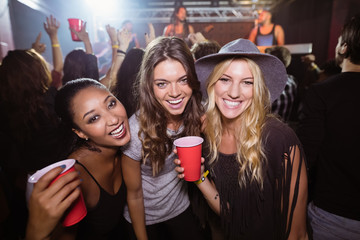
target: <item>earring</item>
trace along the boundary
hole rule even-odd
[[[86,141],[88,141],[88,138],[85,138]]]

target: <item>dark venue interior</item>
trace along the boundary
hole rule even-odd
[[[246,38],[253,26],[255,17],[249,15],[248,11],[263,8],[271,8],[273,12],[273,22],[282,25],[286,34],[285,38],[286,44],[313,43],[313,51],[320,63],[334,57],[334,50],[342,24],[359,9],[360,3],[355,0],[290,0],[246,1],[233,1],[181,1],[189,10],[189,21],[193,24],[196,31],[200,31],[209,25],[214,25],[213,30],[204,34],[208,39],[215,39],[222,45],[236,38]],[[35,39],[39,31],[43,31],[42,24],[47,15],[52,14],[60,20],[61,24],[59,35],[65,53],[78,45],[68,40],[67,18],[76,17],[84,19],[87,23],[91,39],[96,39],[95,32],[96,27],[109,23],[119,26],[124,19],[130,19],[134,24],[134,28],[139,37],[146,32],[146,23],[150,21],[154,24],[156,35],[162,35],[163,27],[168,23],[172,7],[176,5],[176,1],[109,1],[101,2],[102,9],[91,8],[91,3],[97,1],[87,1],[83,0],[75,1],[66,0],[62,1],[36,1],[28,0],[16,1],[10,0],[1,2],[1,57],[4,57],[9,49],[16,48],[22,49],[30,47],[29,43]],[[246,9],[244,16],[224,18],[216,13],[208,12],[205,17],[201,16],[191,16],[191,12],[203,9],[215,9],[220,7],[229,8],[233,7]],[[145,44],[144,38],[139,38],[142,48]],[[48,39],[44,36],[42,41],[48,45]],[[44,55],[50,60],[49,50]]]
[[[341,69],[344,59],[349,61],[350,57],[345,55],[348,47],[344,42],[342,47],[346,49],[340,54],[339,45],[342,45],[338,41],[339,41],[345,23],[349,21],[352,17],[360,14],[360,0],[193,0],[193,1],[186,1],[186,0],[0,0],[0,66],[4,66],[6,57],[15,52],[15,50],[22,50],[26,53],[28,49],[31,49],[39,33],[41,33],[41,38],[38,43],[42,43],[46,45],[46,50],[42,52],[39,52],[35,48],[34,53],[36,55],[36,51],[42,55],[45,60],[44,63],[45,67],[40,67],[39,69],[45,69],[51,71],[49,74],[46,73],[47,82],[41,85],[39,96],[35,96],[36,99],[46,103],[34,107],[35,101],[32,103],[32,107],[29,107],[30,111],[35,110],[32,112],[35,115],[30,120],[46,119],[44,122],[49,123],[53,120],[52,125],[48,128],[59,134],[60,127],[58,125],[63,127],[61,121],[65,120],[55,114],[55,96],[59,92],[62,86],[65,86],[65,59],[69,53],[81,49],[82,53],[85,54],[87,58],[83,62],[86,62],[85,66],[89,61],[92,67],[96,66],[96,69],[92,68],[93,71],[88,71],[93,73],[95,71],[95,73],[93,78],[92,76],[78,76],[68,79],[70,81],[79,78],[92,78],[98,80],[97,83],[102,81],[102,79],[106,79],[102,83],[104,84],[104,89],[109,92],[108,96],[113,96],[122,102],[121,106],[124,105],[125,112],[124,114],[126,120],[124,120],[125,123],[136,110],[140,112],[140,101],[135,103],[140,97],[142,95],[137,92],[135,93],[135,87],[139,87],[140,84],[137,84],[140,81],[141,71],[140,70],[141,63],[144,63],[145,49],[148,44],[147,37],[149,36],[149,30],[151,25],[154,27],[155,37],[165,36],[166,30],[171,25],[174,28],[171,36],[176,36],[174,29],[176,28],[176,24],[181,25],[181,34],[184,34],[188,35],[190,27],[187,24],[192,26],[194,30],[194,33],[200,33],[204,37],[204,42],[209,42],[213,40],[218,43],[219,49],[228,43],[237,39],[247,39],[251,41],[245,41],[257,46],[254,47],[255,50],[258,51],[258,49],[263,53],[269,53],[261,46],[274,47],[276,45],[284,45],[284,47],[288,48],[291,60],[286,65],[283,60],[285,67],[283,72],[280,71],[283,76],[287,75],[288,83],[291,80],[298,86],[295,86],[291,96],[289,98],[294,98],[290,100],[291,104],[288,104],[288,98],[285,97],[285,100],[283,100],[286,109],[288,105],[291,105],[286,122],[282,115],[276,117],[282,118],[284,121],[279,121],[291,129],[291,131],[294,131],[294,137],[292,140],[297,139],[293,145],[285,150],[289,150],[288,152],[283,151],[281,154],[281,160],[288,161],[288,156],[290,155],[290,149],[291,148],[291,154],[294,153],[294,158],[306,159],[298,156],[295,152],[297,153],[297,143],[302,144],[300,137],[296,136],[298,134],[296,131],[300,128],[300,116],[305,104],[302,103],[305,98],[305,92],[309,92],[308,90],[314,83],[320,83],[322,80],[327,79],[330,75],[341,74],[342,69]],[[81,136],[86,136],[81,130],[77,129],[73,119],[71,119],[73,126],[70,129],[71,134],[76,135],[77,140],[73,142],[69,141],[63,147],[62,144],[58,144],[60,138],[55,137],[52,139],[55,142],[47,141],[49,138],[46,137],[51,136],[51,133],[45,137],[41,135],[42,131],[39,131],[40,133],[38,137],[38,124],[36,123],[32,126],[31,123],[28,124],[26,121],[23,126],[26,130],[29,130],[29,136],[33,136],[32,134],[42,140],[39,143],[36,140],[33,141],[25,138],[28,136],[23,137],[20,128],[13,132],[9,126],[16,126],[17,122],[12,120],[17,119],[20,123],[19,126],[24,122],[25,117],[20,115],[27,111],[26,106],[23,111],[18,113],[16,111],[17,109],[11,109],[10,104],[3,104],[2,99],[8,100],[11,99],[11,96],[3,97],[0,98],[0,112],[2,112],[1,114],[12,116],[8,118],[0,119],[0,125],[3,125],[0,130],[0,152],[5,153],[0,157],[0,240],[4,237],[5,240],[9,239],[25,239],[26,225],[28,223],[28,208],[27,207],[28,199],[26,197],[29,197],[30,193],[32,190],[27,193],[29,185],[27,181],[29,174],[35,172],[35,169],[30,170],[26,169],[33,162],[27,162],[27,158],[25,157],[22,154],[26,155],[28,150],[32,155],[34,161],[38,146],[41,153],[43,145],[52,144],[60,152],[60,149],[67,147],[75,152],[73,146],[66,146],[73,144],[77,141],[84,145],[81,145],[81,147],[87,146],[90,149],[92,146],[88,143],[93,140],[90,138],[90,141],[88,141],[89,138]],[[146,160],[144,156],[148,157],[144,152],[144,149],[153,147],[155,150],[152,149],[147,151],[152,152],[151,156],[162,157],[166,156],[166,159],[163,161],[162,159],[155,163],[151,162],[150,170],[152,167],[157,166],[156,171],[153,169],[153,173],[157,173],[152,175],[156,175],[158,172],[157,171],[163,170],[161,167],[170,159],[169,156],[172,154],[175,155],[175,153],[165,153],[165,150],[169,152],[166,145],[170,143],[170,146],[175,137],[179,137],[181,134],[185,135],[185,123],[201,125],[201,130],[196,129],[197,130],[191,129],[192,133],[196,133],[198,136],[205,133],[203,131],[203,118],[199,118],[204,116],[208,116],[206,111],[203,108],[204,106],[209,107],[209,105],[204,104],[204,94],[202,93],[203,96],[199,93],[205,89],[200,89],[202,87],[205,81],[211,81],[207,79],[202,82],[197,81],[197,78],[201,78],[198,76],[200,74],[197,72],[196,65],[198,62],[194,65],[195,55],[191,52],[193,49],[187,48],[195,45],[195,43],[190,44],[185,40],[185,37],[179,37],[186,41],[181,41],[183,49],[186,54],[189,52],[187,62],[191,62],[194,72],[198,75],[191,79],[189,78],[180,79],[182,81],[186,82],[184,85],[187,85],[187,82],[191,80],[196,80],[197,89],[190,89],[191,93],[189,95],[194,98],[193,90],[198,92],[198,98],[192,102],[192,112],[189,111],[192,118],[187,118],[184,121],[182,112],[174,117],[166,112],[168,109],[165,108],[164,111],[157,111],[158,109],[154,108],[153,110],[154,115],[156,115],[158,118],[153,118],[157,120],[164,120],[163,124],[160,127],[154,124],[150,126],[147,130],[153,127],[151,134],[147,134],[155,137],[154,138],[159,137],[157,140],[160,139],[158,146],[149,140],[152,139],[149,136],[147,142],[142,140],[138,147],[143,151],[139,154]],[[263,35],[271,35],[273,43],[279,40],[276,39],[278,36],[275,36],[275,29],[278,26],[282,27],[284,35],[284,44],[268,44],[268,45],[257,44],[255,41],[250,40],[253,32],[260,35],[260,27],[264,27],[265,23],[257,24],[262,11],[269,13],[271,21],[267,22],[271,25],[272,33]],[[72,41],[68,21],[69,18],[76,18],[86,22],[86,30],[88,34],[87,39],[95,46],[96,43],[103,44],[102,46],[101,53],[96,53],[95,51],[89,53],[86,48],[85,41]],[[264,153],[267,148],[263,148],[262,142],[251,145],[252,149],[247,156],[239,154],[240,150],[238,150],[246,145],[238,142],[242,141],[243,136],[237,138],[237,136],[231,139],[231,143],[235,142],[235,146],[233,150],[237,153],[236,158],[240,162],[240,158],[246,158],[248,160],[247,157],[250,159],[250,154],[256,151],[256,160],[263,159],[267,160],[266,153]],[[312,200],[312,185],[315,185],[311,178],[314,171],[319,171],[315,167],[311,171],[309,165],[301,163],[298,166],[300,170],[298,170],[298,174],[297,180],[299,183],[301,168],[306,169],[308,175],[305,176],[307,183],[309,183],[309,190],[306,188],[306,194],[309,193],[309,197],[306,195],[306,199],[302,199],[304,203],[309,200]],[[45,20],[51,16],[55,17],[60,24],[60,27],[56,28],[56,33],[59,41],[52,42],[49,37],[51,35],[46,31]],[[123,23],[130,22],[132,24],[132,29],[128,31],[133,35],[130,41],[134,46],[130,47],[130,43],[127,43],[125,50],[119,47],[122,40],[119,33],[125,29],[126,24]],[[126,155],[122,152],[122,148],[124,145],[118,146],[116,142],[115,146],[110,147],[106,144],[101,145],[94,141],[96,146],[90,150],[97,151],[98,149],[96,147],[99,146],[109,147],[112,150],[111,155],[116,161]],[[267,113],[262,115],[274,117],[275,115],[270,114],[274,110],[270,108],[274,107],[273,102],[271,102],[272,92],[266,90],[263,93],[268,98],[263,101],[268,104],[267,107],[262,107],[261,111],[264,110]],[[181,21],[179,17],[171,22],[173,12],[176,7],[183,6],[184,7],[187,15],[185,20]],[[54,53],[56,50],[53,49],[60,49],[60,55],[59,55],[59,51],[57,53],[57,56],[60,56],[61,67],[60,72],[57,72],[58,85],[50,85],[53,84],[54,74],[56,74],[55,65],[56,59],[54,56]],[[257,134],[256,138],[252,141],[264,140],[259,137],[263,132],[261,132],[265,127],[265,120],[263,122],[255,120],[254,123],[255,126],[257,123],[261,122],[263,125],[261,127],[251,129]],[[127,62],[127,65],[122,63],[125,62],[125,56],[129,56],[129,50],[133,50],[132,48],[135,47],[138,52],[132,54],[137,64]],[[223,116],[217,118],[214,121],[218,121],[213,125],[220,128],[221,131],[225,131],[222,127],[223,122],[227,122],[229,125],[238,127],[236,124],[232,125],[223,119],[229,120]],[[122,216],[123,212],[121,212],[121,219],[124,218],[124,221],[117,224],[121,225],[121,231],[125,231],[125,227],[127,230],[132,231],[131,223],[125,221],[125,216]],[[109,33],[105,31],[107,23],[117,30],[114,31],[119,35],[115,36],[115,41],[112,39]],[[219,225],[219,229],[217,227],[206,225],[207,230],[211,228],[213,232],[212,239],[216,239],[216,229],[219,230],[218,234],[221,235],[220,222],[216,222],[215,225]],[[154,69],[148,74],[148,79],[153,78],[155,70],[153,70],[168,59],[162,60],[152,66]],[[224,98],[224,102],[228,101],[229,107],[231,105],[235,108],[247,100],[242,99],[237,102],[232,102],[227,100]],[[241,56],[241,59],[238,56],[232,52],[234,56],[231,55],[231,61],[240,62],[247,58],[247,56]],[[162,132],[161,139],[156,132],[158,129],[156,128],[174,126],[175,129],[166,129]],[[350,101],[343,104],[348,106],[349,109],[353,105],[355,106],[355,110],[359,104],[359,101]],[[183,99],[175,99],[167,100],[168,105],[180,103],[181,106]],[[360,72],[359,64],[350,65],[350,70],[347,68],[345,72],[350,72],[356,68],[357,71],[354,72]],[[24,89],[24,93],[16,90],[13,86],[14,96],[17,94],[22,95],[18,97],[20,99],[22,97],[28,95]],[[344,139],[337,139],[337,141],[342,142],[347,140],[355,142],[355,136],[343,137]],[[260,77],[257,77],[265,80],[261,80],[261,84],[264,85],[263,89],[268,89],[265,77],[263,77],[262,74],[258,74]],[[293,215],[292,214],[294,212],[287,214],[287,212],[281,212],[282,217],[288,217],[291,223]],[[114,130],[106,135],[106,137],[119,135],[120,127],[116,131]],[[219,147],[222,140],[217,139],[213,141],[216,142],[211,145],[213,150],[215,147]],[[48,155],[55,154],[55,151],[52,152],[52,149],[48,148],[44,152],[45,159]],[[123,177],[121,170],[117,170],[117,176],[120,179],[120,186],[122,186]],[[252,174],[252,172],[242,172],[248,174],[244,178],[246,181],[248,177],[250,178],[251,175],[251,183],[255,174]],[[199,180],[196,180],[195,183],[198,184],[204,182],[208,171]],[[279,184],[276,187],[280,189],[284,186],[278,186],[282,184],[279,178],[271,183]],[[360,133],[347,129],[343,131],[350,134],[356,133],[356,139]],[[47,102],[47,94],[52,94],[47,91],[53,87],[54,94],[49,96],[50,100]],[[100,61],[102,52],[107,52],[107,59]],[[347,122],[344,123],[342,119],[337,122],[339,126],[346,127]],[[305,146],[303,150],[301,147],[299,151],[301,156],[305,156],[306,152]],[[289,208],[291,211],[295,211],[296,199]],[[283,171],[288,170],[286,165],[288,162],[280,164]],[[216,157],[212,156],[211,161],[216,160],[220,152],[218,149],[215,151],[215,154],[218,154]],[[359,198],[359,191],[356,194],[358,194],[355,198],[350,193],[348,197],[353,200]],[[354,116],[347,118],[351,122],[349,125],[358,125],[358,124],[353,124]],[[355,159],[359,165],[360,159],[358,157],[349,157],[349,159],[354,160]],[[360,184],[357,179],[350,179],[348,182]],[[190,202],[187,192],[187,186],[185,191],[184,198]],[[103,42],[100,37],[101,34],[99,33],[101,29],[103,34],[106,35]],[[179,181],[183,181],[179,176],[181,173],[177,172],[177,175],[174,178]],[[338,55],[343,54],[341,62],[336,62]],[[241,79],[253,79],[253,82],[248,83],[250,85],[254,83],[255,78],[253,76]],[[216,193],[215,197],[212,197],[217,201],[222,202],[218,198],[220,193]],[[327,70],[326,67],[332,68],[328,76],[324,72]],[[305,221],[306,222],[306,234],[311,232],[307,227],[309,227],[309,223]],[[9,87],[10,90],[12,84],[4,83],[1,86]],[[181,66],[182,68],[187,70],[186,74],[190,75],[188,69],[184,66],[183,62]],[[255,98],[252,94],[249,101],[250,103],[246,107],[253,103],[252,99]],[[354,219],[358,222],[356,226],[359,226],[359,216],[355,216]],[[126,197],[123,198],[123,205],[121,206],[124,209],[124,206],[126,205]],[[96,183],[99,186],[100,186],[86,168],[85,169]],[[261,168],[257,169],[256,174],[262,174]],[[264,186],[257,185],[253,188],[257,190]],[[126,78],[127,83],[120,81],[121,77]],[[158,85],[151,83],[152,91]],[[286,231],[288,226],[286,222],[282,230]],[[172,135],[165,130],[173,130],[175,133]],[[240,183],[240,173],[238,176],[233,178],[237,180]],[[219,106],[215,103],[213,104],[220,113]],[[144,147],[145,144],[152,143],[151,147]],[[0,80],[4,82],[5,76],[0,76]],[[352,109],[344,113],[345,116],[347,113],[352,114]],[[179,164],[175,164],[172,158],[171,167]],[[22,79],[22,77],[27,77],[25,73],[17,79]],[[353,167],[349,164],[350,166],[342,166],[345,169]],[[51,111],[44,106],[51,105]],[[353,149],[344,150],[344,152],[352,152]],[[16,67],[10,66],[11,70],[17,70]],[[114,89],[123,88],[122,91],[119,90],[117,93]],[[285,198],[288,197],[286,194],[281,196],[277,200],[283,197]],[[4,70],[0,72],[5,75],[8,72]],[[252,163],[248,163],[250,167],[257,165]],[[298,197],[298,192],[290,197]],[[309,142],[312,142],[312,136],[308,137]],[[305,204],[305,211],[308,211],[308,205]],[[126,65],[130,70],[127,73],[125,68]],[[45,109],[49,110],[49,112],[43,113],[42,111]],[[320,74],[324,73],[323,78],[320,80]],[[59,159],[51,159],[51,162],[58,161]],[[18,136],[20,140],[17,142],[15,140],[12,142],[13,139],[17,139]],[[108,177],[106,180],[111,179],[111,181],[116,178]],[[126,104],[133,105],[126,109]],[[282,87],[281,91],[285,92],[286,88]],[[48,164],[43,163],[46,161],[41,162],[42,165],[47,166]],[[8,74],[10,77],[7,76],[7,80],[12,77],[11,74]],[[225,80],[219,77],[216,81]],[[288,180],[292,178],[287,175],[289,172],[286,172]],[[345,218],[354,213],[342,216]],[[123,94],[123,99],[115,94],[119,95]],[[251,71],[256,71],[252,69],[248,71],[255,76]],[[173,61],[178,63],[182,61],[173,58],[178,61]],[[156,102],[158,105],[162,105],[155,101],[148,101],[148,102]],[[165,117],[171,116],[171,121]],[[166,138],[166,143],[160,142]],[[18,148],[18,142],[23,146]],[[162,155],[157,155],[157,149]],[[307,220],[307,215],[301,216]],[[157,79],[150,79],[156,83]],[[333,169],[340,169],[337,165]],[[300,187],[296,186],[296,191],[298,191]],[[347,203],[340,203],[346,207]],[[162,118],[160,117],[163,114],[167,116]],[[124,74],[120,70],[122,70],[129,75]],[[239,117],[243,112],[240,113],[235,118]],[[284,67],[282,63],[279,69]],[[19,84],[20,87],[27,84]],[[344,112],[348,108],[341,109]],[[331,134],[323,134],[329,137]],[[74,153],[68,150],[66,153]],[[13,159],[21,159],[17,162]],[[36,165],[36,169],[42,169]],[[283,207],[283,202],[281,202],[281,207],[279,209]],[[251,64],[246,65],[248,69]],[[291,179],[292,188],[294,184]],[[216,64],[223,64],[224,61]],[[142,190],[141,188],[137,188],[138,191]],[[247,212],[240,212],[246,215]],[[49,227],[53,232],[54,228]],[[324,129],[314,129],[319,131]],[[92,168],[98,170],[102,168]],[[346,179],[346,174],[344,174],[344,179]],[[262,176],[258,178],[262,181]],[[54,224],[59,225],[59,221]],[[120,160],[117,164],[121,165]],[[85,49],[83,52],[84,44],[85,44]],[[119,62],[118,57],[122,59]],[[311,57],[317,57],[311,60]],[[137,91],[142,88],[136,88]],[[3,90],[1,93],[7,93]],[[146,124],[143,124],[141,127],[144,127]],[[140,139],[140,130],[138,136]],[[141,168],[141,174],[144,172]],[[50,183],[45,190],[49,188]],[[37,57],[42,60],[41,56]],[[336,102],[339,102],[343,100],[341,99]],[[13,122],[16,122],[16,124],[12,125]],[[355,126],[358,131],[359,127]],[[116,166],[109,164],[111,167]],[[332,63],[333,65],[325,65]],[[143,92],[152,92],[150,91],[143,91]],[[319,105],[327,101],[321,102]],[[72,111],[71,114],[76,115]],[[65,151],[61,153],[65,155]],[[246,198],[250,202],[250,198]],[[254,35],[254,38],[259,36]],[[354,51],[359,51],[359,48]],[[353,79],[358,78],[358,75]],[[141,181],[136,182],[141,184]],[[144,229],[148,224],[145,224]],[[188,29],[184,30],[186,26]],[[73,65],[80,65],[80,64],[73,64]],[[221,74],[225,75],[223,71]],[[158,79],[166,81],[161,78]],[[41,82],[34,80],[34,82]],[[199,111],[195,114],[193,112]],[[216,112],[214,109],[212,113]],[[257,89],[258,92],[262,91]],[[245,127],[241,128],[242,131]],[[157,95],[154,92],[153,95]],[[262,101],[256,101],[262,103]],[[24,104],[28,104],[26,101]],[[92,111],[88,111],[87,114]],[[85,119],[85,115],[82,120]],[[142,119],[144,123],[146,121]],[[240,133],[240,130],[236,134]],[[133,138],[133,132],[131,138]],[[23,165],[27,165],[25,168]],[[138,180],[141,179],[141,175]],[[273,196],[275,200],[276,196]],[[206,200],[201,198],[200,200]],[[141,207],[140,210],[144,210]],[[211,216],[205,216],[211,218]],[[236,188],[238,185],[235,184]],[[352,193],[353,190],[349,191]],[[132,232],[133,236],[135,233]],[[271,68],[271,66],[266,67]],[[5,69],[5,67],[0,70]],[[198,104],[198,106],[193,106]],[[337,108],[342,108],[342,106]],[[181,118],[176,118],[180,116]],[[222,136],[221,134],[217,136]],[[211,153],[208,154],[209,157]],[[68,194],[67,197],[71,195]],[[191,204],[189,203],[187,207]],[[287,232],[286,234],[291,234]],[[105,63],[100,62],[104,61]],[[143,114],[145,111],[142,111]],[[53,124],[54,121],[56,124]],[[11,176],[11,179],[8,176]],[[73,191],[73,194],[76,190]],[[206,234],[211,235],[210,233]],[[145,101],[142,102],[144,104]],[[123,190],[125,192],[125,188]]]

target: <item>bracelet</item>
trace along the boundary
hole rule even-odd
[[[52,44],[52,47],[60,47],[60,44]]]
[[[194,183],[198,185],[199,184],[205,181],[206,178],[209,173],[209,170],[207,170],[200,179],[194,182]]]
[[[118,48],[117,53],[121,53],[125,55],[126,55],[126,52],[123,51],[119,49]]]
[[[113,50],[114,48],[117,49],[119,48],[119,45],[115,45],[117,44],[113,45],[112,46]]]

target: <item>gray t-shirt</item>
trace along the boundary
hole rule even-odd
[[[144,200],[146,225],[151,225],[168,220],[177,216],[186,210],[190,204],[187,192],[187,187],[186,182],[178,178],[175,169],[176,166],[173,162],[177,157],[173,152],[166,158],[164,167],[158,175],[154,176],[152,174],[152,169],[147,160],[146,164],[141,163],[141,170],[143,194]],[[135,113],[129,120],[131,139],[129,143],[122,147],[123,153],[134,160],[142,162],[141,150],[142,146],[140,139],[138,138],[139,124]],[[125,205],[124,213],[124,217],[131,223],[128,207]],[[168,129],[169,136],[176,135],[173,130]],[[179,130],[182,131],[183,127]]]

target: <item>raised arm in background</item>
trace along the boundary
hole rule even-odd
[[[56,18],[51,15],[50,14],[50,18],[48,17],[46,18],[46,22],[44,22],[44,28],[47,33],[49,36],[51,42],[52,48],[52,53],[54,70],[60,73],[62,72],[63,68],[63,58],[60,43],[59,45],[58,35],[57,33],[60,26],[60,22],[56,20]]]
[[[39,34],[38,34],[34,43],[32,43],[32,48],[37,52],[40,54],[41,54],[46,51],[46,46],[45,44],[40,42],[42,34],[40,31]]]
[[[110,68],[106,74],[100,81],[111,90],[115,85],[116,83],[116,75],[125,57],[127,49],[131,40],[131,34],[125,29],[122,30],[117,32],[115,28],[110,26],[111,25],[107,25],[106,28],[112,43],[112,64]]]
[[[156,38],[155,31],[154,27],[152,23],[148,23],[149,31],[149,33],[145,33],[145,38],[146,46],[153,40]]]
[[[85,22],[83,27],[80,32],[78,32],[75,30],[71,28],[70,27],[70,31],[76,34],[81,41],[83,41],[85,49],[85,52],[88,54],[93,54],[93,51],[89,36],[88,32],[86,30],[86,22]]]

